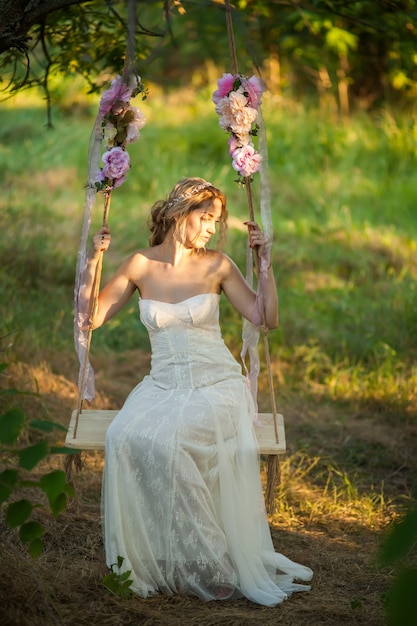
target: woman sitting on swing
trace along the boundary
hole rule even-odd
[[[313,571],[274,551],[267,520],[259,472],[258,444],[253,426],[255,407],[241,367],[224,344],[219,328],[219,302],[221,291],[242,316],[257,324],[261,323],[256,305],[256,296],[235,264],[222,252],[205,248],[218,227],[220,236],[225,234],[227,215],[226,200],[222,192],[202,178],[184,178],[175,185],[167,199],[155,203],[151,211],[149,247],[130,255],[100,294],[93,328],[99,327],[119,311],[138,289],[140,318],[149,333],[152,351],[151,372],[133,390],[107,431],[102,501],[106,559],[109,568],[123,556],[122,571],[131,570],[132,588],[140,597],[147,597],[156,593],[193,595],[209,600],[245,597],[259,604],[273,606],[287,598],[292,592],[309,590],[309,586],[293,583],[294,579],[309,580]],[[272,267],[267,268],[266,292],[262,299],[265,325],[274,329],[278,322],[278,300]],[[86,296],[90,290],[98,258],[110,245],[110,230],[103,226],[93,238],[93,253],[87,265]],[[257,246],[261,257],[265,248],[265,237],[256,222],[247,222],[250,246]]]

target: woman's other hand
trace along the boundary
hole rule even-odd
[[[250,247],[253,248],[257,246],[262,247],[266,245],[266,237],[264,233],[260,228],[257,222],[253,221],[248,221],[243,223],[248,227],[249,243]]]
[[[102,226],[95,234],[93,237],[93,248],[95,252],[103,252],[107,251],[110,245],[111,239],[111,235],[110,230],[108,226]]]

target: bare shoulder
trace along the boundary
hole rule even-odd
[[[152,248],[146,249],[137,250],[126,258],[123,264],[126,267],[133,267],[137,266],[146,265],[152,258]]]
[[[223,252],[223,251],[207,249],[201,256],[205,261],[211,265],[215,265],[220,269],[226,270],[233,265],[233,262],[228,255]]]
[[[236,272],[240,272],[236,264],[231,257],[230,257],[225,253],[220,251],[216,251],[217,256],[216,261],[220,270],[224,277],[226,277]]]

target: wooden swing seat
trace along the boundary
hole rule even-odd
[[[119,410],[83,410],[78,417],[78,426],[75,438],[74,433],[77,415],[77,410],[74,410],[72,414],[66,437],[66,446],[82,450],[104,450],[105,444],[105,437],[107,429]],[[274,421],[274,417],[272,413],[259,413],[259,419],[260,425],[255,425],[255,429],[257,437],[261,455],[276,456],[284,455],[286,452],[286,444],[284,422],[283,415],[277,414],[277,423],[278,443],[276,440]]]

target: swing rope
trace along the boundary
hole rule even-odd
[[[79,304],[82,272],[86,270],[86,251],[88,234],[91,218],[91,212],[97,193],[92,179],[96,172],[92,171],[96,165],[97,154],[102,142],[102,119],[99,112],[96,119],[90,142],[89,155],[89,177],[84,206],[84,213],[83,228],[77,268],[75,295],[75,324],[77,337],[76,342],[81,365],[79,374],[78,387],[78,396],[73,436],[74,441],[77,436],[80,415],[82,410],[85,397],[91,398],[91,391],[87,390],[89,378],[92,372],[89,357],[95,316],[97,312],[103,262],[103,251],[99,251],[93,279],[92,292],[87,307],[87,330],[83,338],[83,348],[80,352],[80,332],[78,328],[79,324]],[[135,55],[136,0],[128,0],[127,41],[125,59],[121,80],[122,84],[128,87],[133,76],[137,77],[134,63]],[[82,465],[81,452],[65,457],[64,466],[68,482],[71,481],[73,468],[81,471]],[[104,193],[104,202],[102,226],[108,227],[108,219],[114,180],[110,179]]]
[[[103,262],[103,252],[100,250],[93,280],[92,293],[89,308],[90,314],[88,320],[88,332],[86,349],[82,366],[78,397],[77,410],[73,438],[75,439],[77,435],[79,416],[82,411],[83,397],[82,391],[85,386],[88,363],[95,317],[97,312]],[[102,226],[108,227],[108,217],[111,200],[111,189],[105,195],[105,201],[104,205]]]
[[[82,413],[84,398],[89,399],[87,388],[91,377],[92,371],[89,361],[89,356],[95,317],[97,310],[103,262],[103,252],[99,251],[93,279],[92,293],[88,305],[88,310],[84,348],[79,377],[79,393],[72,439],[76,440],[80,414]],[[136,0],[128,0],[128,21],[126,54],[122,77],[122,82],[128,86],[134,71],[136,9]],[[267,481],[265,498],[267,511],[273,513],[276,507],[275,491],[280,479],[280,468],[278,454],[268,454]],[[279,443],[277,415],[267,329],[265,321],[265,313],[263,305],[261,309],[262,323],[259,328],[263,334],[265,358],[268,375],[268,380],[275,438],[276,443]],[[229,0],[225,0],[227,30],[233,70],[234,74],[238,74],[238,67],[230,4]],[[82,465],[80,452],[67,457],[64,462],[68,481],[72,476],[72,468],[81,469]],[[107,227],[113,183],[111,179],[104,193],[105,200],[102,225]],[[258,295],[262,300],[261,265],[257,246],[251,252],[258,278]],[[251,183],[251,176],[245,177],[245,183],[250,220],[254,222],[254,213]],[[101,120],[97,121],[93,133],[94,141],[91,150],[97,150],[97,134],[101,129]],[[262,137],[266,151],[265,129],[262,122],[260,130],[260,142]],[[263,180],[261,170],[261,186],[268,187],[267,183]],[[95,201],[91,199],[91,188],[86,195],[90,194],[90,206]],[[254,328],[251,324],[251,334]],[[79,267],[80,273],[84,268]],[[261,215],[262,213],[262,199],[261,201]]]
[[[265,497],[267,510],[271,514],[276,511],[276,489],[279,484],[281,475],[279,455],[268,455],[267,468],[267,484]],[[264,352],[267,370],[268,384],[273,420],[276,443],[279,442],[276,401],[275,397],[269,345],[268,336],[268,330],[265,320],[265,311],[262,305],[262,324],[260,328],[263,336]],[[233,74],[239,74],[231,8],[230,0],[225,0],[225,9],[228,40]],[[250,221],[254,221],[255,215],[254,216],[253,197],[251,183],[251,176],[245,177],[245,184]],[[263,288],[260,282],[261,270],[261,260],[260,260],[257,246],[253,250],[253,258],[258,278],[258,290]],[[262,134],[260,138],[264,143],[265,150],[266,148],[266,140],[264,136],[264,125],[262,120]]]

